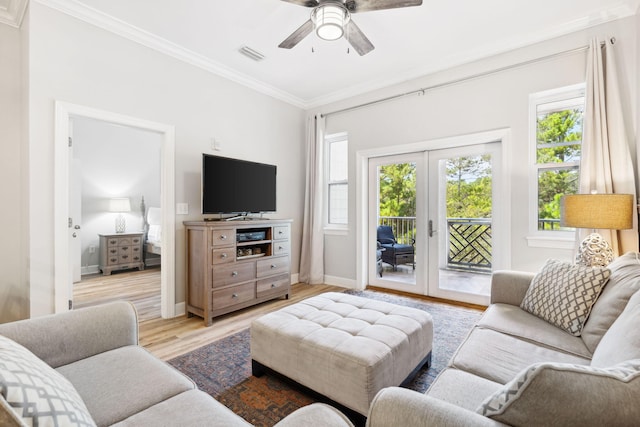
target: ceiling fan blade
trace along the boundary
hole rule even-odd
[[[314,7],[318,6],[319,2],[318,0],[281,0],[283,1],[306,7]]]
[[[379,10],[388,9],[409,7],[422,5],[422,0],[347,0],[345,5],[351,13],[355,13]]]
[[[278,47],[287,49],[291,49],[295,46],[313,31],[313,24],[310,19],[303,24],[288,37],[284,41],[280,43]]]
[[[356,24],[351,19],[346,27],[345,36],[347,40],[351,45],[358,53],[361,56],[365,55],[375,48],[373,45]]]

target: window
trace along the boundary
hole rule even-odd
[[[347,226],[348,220],[348,141],[346,133],[326,135],[325,140],[327,148],[328,169],[327,172],[327,193],[328,207],[327,216],[329,225]]]
[[[581,155],[584,108],[584,85],[577,85],[566,88],[531,95],[530,100],[531,119],[533,159],[532,181],[534,186],[531,217],[536,221],[532,226],[534,233],[552,235],[558,232],[574,230],[560,227],[560,200],[563,195],[577,193],[579,182],[579,171]]]

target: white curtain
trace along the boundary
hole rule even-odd
[[[587,62],[586,91],[586,107],[584,121],[579,193],[588,194],[595,191],[600,194],[613,193],[630,194],[634,195],[634,207],[636,193],[633,163],[631,157],[623,118],[624,114],[619,89],[613,40],[606,40],[602,46],[599,40],[592,39],[590,46]],[[610,243],[616,256],[629,251],[638,251],[638,234],[637,215],[633,214],[633,230],[597,230]],[[580,242],[591,230],[580,230]]]
[[[300,282],[312,284],[322,284],[324,280],[324,245],[323,222],[323,155],[324,119],[320,116],[310,116],[307,121],[306,152],[306,176],[304,210],[299,278]]]

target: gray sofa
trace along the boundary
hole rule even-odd
[[[493,274],[491,304],[442,372],[425,394],[394,387],[381,390],[372,403],[367,423],[369,427],[426,426],[485,426],[506,425],[573,426],[640,426],[640,291],[640,254],[629,253],[617,259],[609,266],[610,276],[592,307],[585,323],[576,337],[520,307],[534,278],[534,274],[501,270]]]
[[[39,425],[118,426],[246,426],[250,425],[207,394],[198,390],[191,380],[138,345],[138,325],[136,311],[130,303],[119,302],[70,312],[0,325],[0,426],[19,426],[36,425],[33,419],[38,418]],[[306,426],[340,426],[351,425],[344,415],[327,405],[314,404],[297,410],[279,423],[277,427]]]

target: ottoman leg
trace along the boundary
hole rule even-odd
[[[263,376],[266,372],[265,366],[258,362],[252,359],[251,364],[252,362],[252,375],[256,377],[260,377]]]

